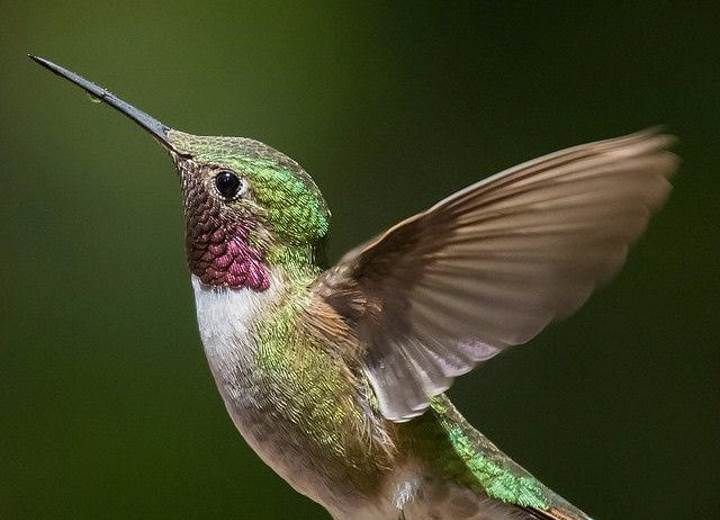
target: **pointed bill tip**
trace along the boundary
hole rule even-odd
[[[28,53],[28,57],[45,68],[85,90],[90,95],[114,108],[146,130],[164,146],[170,150],[177,152],[169,140],[169,133],[171,129],[156,119],[119,98],[107,90],[77,74],[54,63],[44,58]]]
[[[46,59],[36,55],[29,53],[27,55],[31,60],[45,68],[53,72],[53,73],[60,74],[60,70],[64,70],[62,68],[50,61]]]
[[[91,86],[95,88],[92,90],[101,91],[105,91],[102,88],[90,82],[84,78],[42,57],[28,53],[28,57],[35,62],[54,73],[72,82],[94,94],[96,92],[91,92]]]

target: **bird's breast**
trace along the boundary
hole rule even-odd
[[[282,299],[281,286],[273,284],[265,292],[208,287],[193,275],[192,282],[195,295],[199,331],[209,365],[228,412],[237,428],[261,459],[300,492],[322,503],[362,501],[366,493],[365,484],[377,485],[375,460],[367,436],[366,411],[357,398],[356,389],[331,368],[321,349],[311,350],[304,344],[301,351],[296,338],[286,338],[278,332],[273,333],[274,342],[269,342],[261,333],[266,324],[281,320],[276,300]]]

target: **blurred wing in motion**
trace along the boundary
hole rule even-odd
[[[350,252],[320,278],[314,290],[345,319],[359,339],[367,372],[385,418],[402,422],[423,413],[432,397],[449,389],[454,378],[509,347],[527,342],[554,319],[566,317],[580,307],[598,284],[608,280],[622,265],[630,244],[644,231],[650,215],[662,205],[671,187],[667,179],[675,170],[679,159],[667,149],[674,138],[650,131],[573,147],[511,168],[458,192]]]

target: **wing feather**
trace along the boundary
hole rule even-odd
[[[662,205],[670,190],[668,179],[677,166],[677,157],[667,150],[674,138],[652,130],[623,137],[577,146],[521,164],[468,187],[443,200],[426,211],[409,218],[349,253],[320,278],[314,290],[339,312],[356,333],[362,346],[366,369],[384,415],[391,420],[404,421],[420,414],[427,408],[430,398],[446,390],[455,378],[508,347],[527,342],[552,321],[569,315],[585,302],[597,285],[609,279],[623,264],[630,244],[643,232],[652,213]]]

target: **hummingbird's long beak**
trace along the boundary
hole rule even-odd
[[[105,89],[89,81],[81,76],[62,67],[50,61],[40,57],[28,54],[31,59],[55,74],[79,86],[95,98],[111,106],[135,122],[150,133],[154,137],[166,148],[180,155],[185,155],[178,152],[169,141],[169,133],[171,128],[126,102],[120,99]]]

